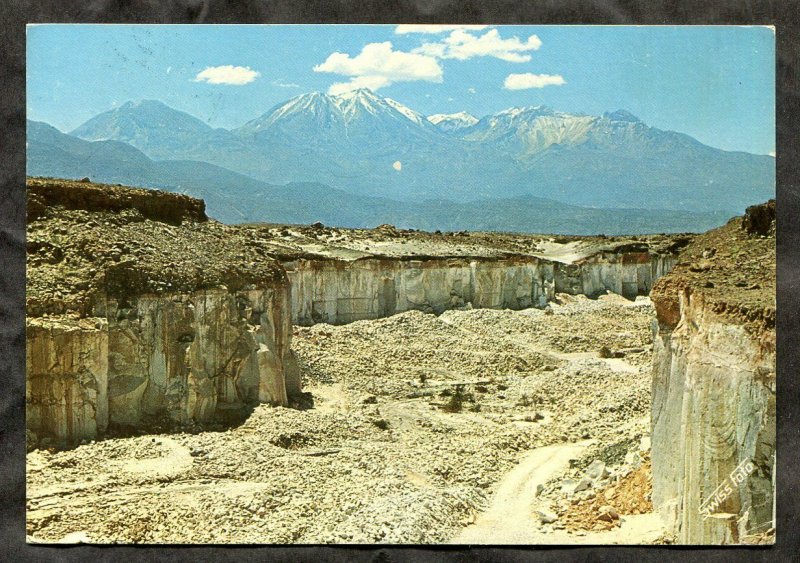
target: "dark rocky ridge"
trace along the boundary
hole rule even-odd
[[[137,210],[145,219],[178,225],[184,221],[203,222],[207,220],[204,201],[182,194],[125,187],[119,185],[99,184],[91,183],[86,179],[79,182],[41,178],[32,178],[27,181],[28,193],[28,221],[33,221],[43,216],[47,207],[62,207],[66,209],[117,213],[123,210]]]
[[[775,242],[775,200],[761,204],[749,207],[745,215],[733,218],[724,226],[697,236],[683,251],[675,268],[655,285],[651,294],[659,321],[666,326],[674,327],[680,319],[679,297],[681,293],[702,297],[710,306],[712,311],[738,324],[742,324],[756,330],[775,329],[776,265]]]
[[[260,287],[285,279],[285,271],[243,231],[208,219],[205,214],[203,201],[179,194],[69,181],[29,179],[29,221],[27,231],[27,282],[26,309],[29,317],[70,313],[89,317],[97,299],[107,296],[119,298],[142,294],[178,293],[224,286],[233,291],[250,285]]]

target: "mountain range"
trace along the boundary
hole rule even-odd
[[[338,210],[332,222],[348,222],[348,226],[368,226],[388,222],[416,228],[463,229],[486,228],[540,232],[618,232],[635,230],[699,230],[712,227],[751,204],[774,197],[774,157],[713,149],[684,134],[650,127],[624,109],[595,116],[560,112],[544,106],[513,108],[479,118],[465,112],[426,116],[394,100],[381,97],[366,89],[335,96],[315,92],[291,98],[235,129],[212,128],[201,120],[153,100],[130,102],[93,117],[67,135],[43,123],[28,122],[28,174],[79,177],[180,190],[207,198],[211,213],[226,221],[275,221],[321,220],[332,211],[320,203],[336,201],[356,208]],[[614,225],[608,218],[623,208],[634,223]],[[583,217],[570,231],[569,218]],[[546,218],[543,209],[561,216]]]

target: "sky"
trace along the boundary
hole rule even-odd
[[[619,109],[628,110],[650,126],[686,133],[710,146],[759,154],[775,154],[775,36],[773,28],[734,26],[411,26],[384,25],[30,25],[27,30],[27,118],[47,122],[67,133],[95,115],[133,100],[154,99],[198,117],[213,127],[234,128],[290,98],[313,90],[335,94],[365,86],[427,115],[465,111],[479,117],[511,107],[546,105],[561,111],[596,115]]]

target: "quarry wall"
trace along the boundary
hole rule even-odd
[[[299,373],[291,351],[291,318],[288,287],[283,283],[266,288],[232,292],[221,289],[182,294],[144,295],[121,300],[111,299],[100,300],[91,318],[47,317],[29,319],[27,330],[27,413],[29,430],[64,447],[105,433],[111,424],[124,431],[156,423],[173,424],[220,422],[242,416],[249,407],[261,402],[287,406],[290,397],[300,392]]]
[[[653,503],[679,544],[770,543],[775,537],[776,410],[775,247],[774,201],[748,209],[745,217],[732,220],[724,227],[702,235],[685,250],[674,270],[658,282],[651,295],[656,312],[652,390],[652,439]]]
[[[544,307],[557,293],[582,294],[592,297],[611,291],[630,298],[648,294],[654,282],[674,265],[674,255],[643,252],[630,253],[602,253],[572,264],[533,257],[517,257],[504,259],[433,258],[417,259],[368,258],[350,261],[330,259],[298,259],[283,262],[291,284],[293,323],[300,325],[311,325],[316,323],[343,324],[359,320],[380,318],[410,310],[440,313],[449,309],[465,307],[519,310],[530,307]]]
[[[685,293],[680,297],[680,319],[677,326],[659,323],[654,346],[652,433],[653,501],[680,543],[726,544],[739,542],[747,536],[763,532],[773,526],[775,457],[775,330],[757,336],[744,327],[722,319],[707,307],[701,297]]]
[[[341,324],[364,319],[374,319],[413,309],[437,313],[459,307],[524,309],[544,306],[558,292],[595,296],[608,290],[630,296],[647,293],[653,282],[669,268],[673,259],[668,255],[642,253],[616,254],[594,256],[575,265],[534,258],[480,259],[366,259],[351,261],[327,259],[300,259],[283,262],[289,281],[277,280],[270,287],[230,292],[224,289],[97,299],[90,317],[32,317],[27,324],[28,429],[39,437],[46,437],[63,447],[104,434],[111,428],[119,430],[142,428],[161,420],[168,424],[206,423],[234,419],[259,401],[283,406],[301,392],[299,374],[291,349],[291,324],[309,325],[321,322]]]

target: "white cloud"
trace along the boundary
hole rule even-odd
[[[395,34],[409,34],[413,33],[432,34],[436,34],[459,29],[464,29],[481,30],[487,27],[486,25],[437,25],[415,24],[404,24],[396,26],[395,30]]]
[[[322,63],[313,67],[313,71],[332,73],[352,77],[350,82],[333,84],[328,92],[333,94],[361,87],[376,89],[387,86],[395,82],[408,81],[417,81],[442,82],[443,71],[437,60],[427,55],[393,50],[391,42],[367,44],[357,56],[353,57],[346,53],[334,52]]]
[[[399,161],[395,161],[392,166],[394,170],[398,171],[398,172],[402,170],[402,163]]]
[[[491,29],[482,35],[474,35],[461,29],[456,29],[447,37],[436,43],[425,43],[411,52],[442,59],[449,59],[466,60],[476,57],[490,56],[509,62],[527,62],[531,60],[531,56],[526,52],[538,50],[542,44],[541,40],[535,35],[531,35],[524,42],[515,36],[508,39],[502,39],[497,29]]]
[[[542,88],[549,85],[562,85],[567,83],[561,75],[556,75],[525,73],[521,74],[509,74],[504,81],[504,88],[510,90],[518,90],[536,88]]]
[[[471,87],[466,90],[471,94],[475,94],[476,93],[476,89],[473,87]]]
[[[261,74],[248,67],[225,65],[214,67],[208,67],[198,73],[194,80],[196,82],[205,82],[210,84],[244,85],[253,81]]]
[[[346,92],[363,88],[374,90],[390,85],[391,81],[384,77],[378,76],[362,76],[355,77],[348,82],[341,82],[332,84],[328,90],[328,95],[338,95]]]

